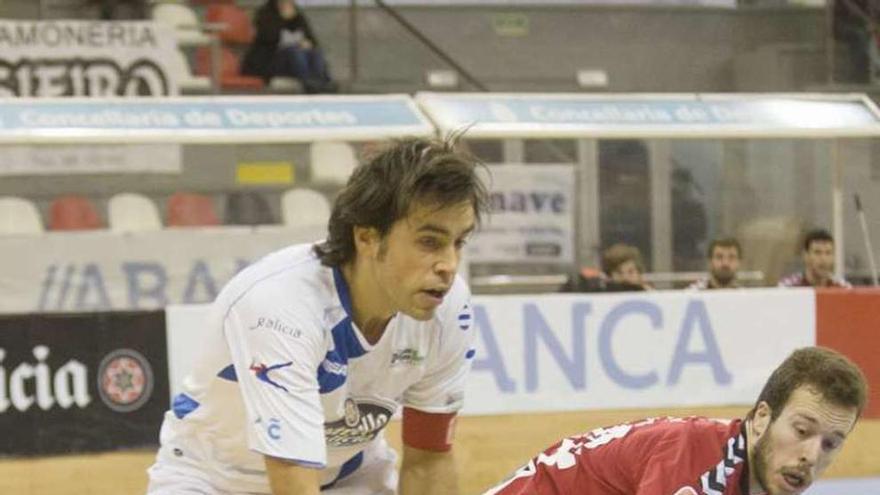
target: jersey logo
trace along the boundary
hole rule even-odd
[[[693,488],[689,487],[682,487],[673,495],[698,495],[696,491]]]
[[[729,438],[723,450],[723,457],[719,463],[703,474],[699,480],[703,494],[708,495],[722,495],[727,485],[729,477],[734,473],[736,466],[744,461],[747,455],[745,437],[741,434],[736,437]]]
[[[278,369],[293,365],[291,360],[290,362],[268,366],[264,364],[252,364],[249,369],[254,372],[258,380],[262,381],[282,390],[288,392],[287,388],[273,380],[269,375],[269,373]]]
[[[468,330],[471,326],[472,318],[470,310],[469,305],[466,304],[462,309],[461,313],[457,316],[459,328],[464,331]]]
[[[343,405],[343,417],[335,421],[324,423],[326,444],[332,447],[348,447],[365,443],[374,439],[388,423],[393,415],[396,408],[396,403],[373,399],[347,398]]]
[[[394,352],[391,359],[391,365],[393,366],[397,364],[418,365],[424,360],[424,356],[420,354],[418,349],[409,348]]]

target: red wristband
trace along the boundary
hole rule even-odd
[[[404,406],[403,413],[403,422],[402,433],[403,443],[407,446],[422,450],[438,452],[445,452],[451,449],[453,441],[456,413],[428,413]]]

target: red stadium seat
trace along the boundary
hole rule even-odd
[[[264,88],[264,83],[261,78],[249,76],[241,75],[238,57],[230,50],[226,48],[221,48],[220,81],[220,87],[224,89],[234,89],[257,90]],[[211,52],[209,47],[199,47],[196,52],[196,75],[211,77]]]
[[[213,226],[220,224],[212,198],[206,195],[191,193],[176,193],[167,200],[167,225],[173,227]]]
[[[92,201],[86,197],[75,195],[67,195],[55,199],[50,206],[49,230],[84,230],[99,229],[103,227],[97,209]]]
[[[206,22],[213,23],[221,23],[226,26],[218,32],[219,37],[222,42],[232,44],[250,44],[254,37],[254,29],[247,13],[235,4],[218,4],[214,3],[207,6],[205,17]]]

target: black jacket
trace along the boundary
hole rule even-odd
[[[261,77],[268,82],[274,74],[272,73],[273,63],[283,29],[292,32],[302,31],[304,37],[317,49],[318,42],[305,15],[299,6],[295,4],[297,15],[288,21],[282,18],[278,9],[276,0],[268,0],[263,6],[258,9],[254,22],[256,29],[256,38],[244,56],[241,73]]]

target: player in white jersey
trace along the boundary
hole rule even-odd
[[[473,355],[474,331],[467,286],[456,274],[461,248],[487,206],[487,194],[472,157],[454,150],[451,142],[411,139],[396,142],[356,170],[334,204],[327,240],[317,245],[297,245],[272,253],[234,277],[214,302],[194,367],[165,417],[157,461],[150,469],[149,495],[212,494],[318,494],[456,494],[459,490],[451,449],[454,417],[462,405],[464,384]],[[399,406],[403,406],[403,455],[398,482],[394,454],[383,440],[383,429]]]

